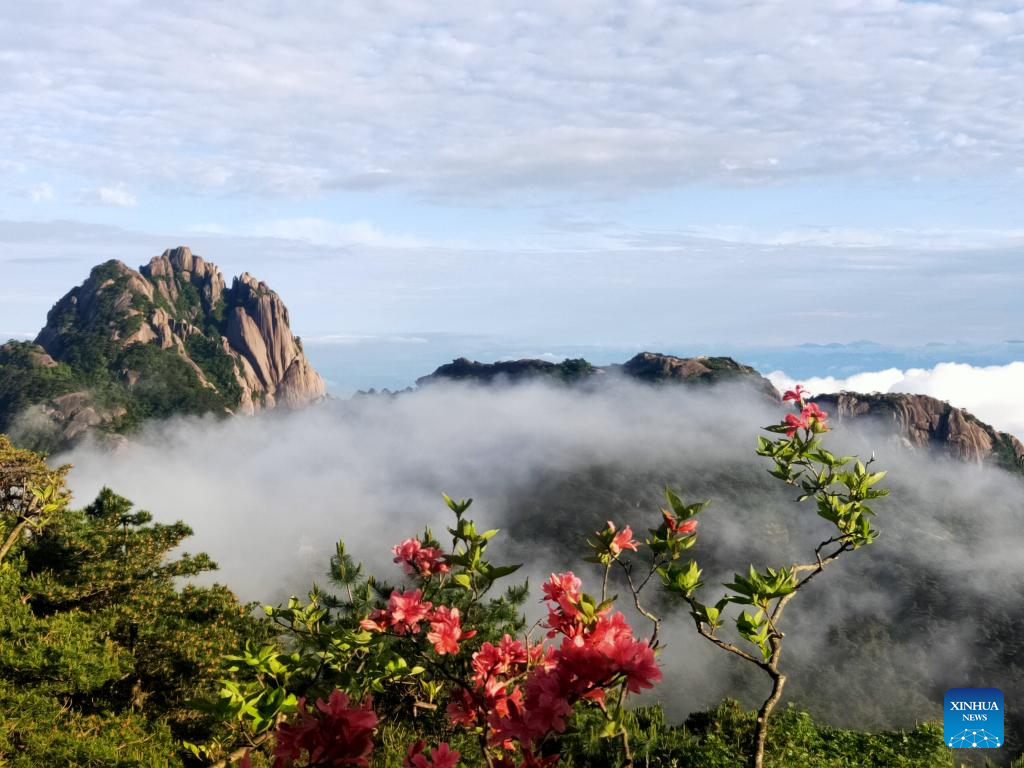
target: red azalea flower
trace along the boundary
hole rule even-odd
[[[377,632],[383,632],[387,630],[389,622],[386,612],[381,610],[375,610],[369,617],[360,621],[360,626],[365,630]]]
[[[542,585],[546,600],[557,603],[564,609],[580,599],[582,583],[571,571],[558,574],[551,574],[548,581]]]
[[[671,513],[664,509],[661,511],[668,530],[674,534],[683,536],[693,534],[696,530],[698,523],[697,519],[691,519],[683,521],[677,520]]]
[[[351,707],[348,696],[336,688],[326,702],[318,698],[315,707],[316,713],[308,711],[304,699],[298,701],[298,717],[296,722],[279,725],[275,735],[275,768],[290,768],[305,752],[307,763],[328,768],[340,768],[344,766],[368,766],[367,756],[373,751],[372,733],[378,722],[369,697],[358,707]]]
[[[622,531],[615,533],[617,527],[610,521],[607,522],[608,530],[615,534],[611,542],[609,546],[609,551],[613,557],[618,555],[625,549],[630,549],[637,552],[639,542],[632,539],[633,535],[630,526],[626,526]]]
[[[802,385],[797,384],[793,390],[787,390],[783,396],[783,402],[794,400],[795,403],[802,404],[804,397],[807,393],[807,391]]]
[[[477,721],[477,712],[476,703],[471,693],[466,688],[459,688],[459,692],[456,699],[454,696],[446,708],[446,713],[450,721],[455,725],[461,725],[465,727],[473,727]]]
[[[661,680],[662,674],[655,662],[653,650],[646,642],[638,641],[630,637],[618,637],[614,643],[610,657],[614,664],[618,667],[618,671],[626,675],[628,690],[634,693],[639,693],[644,688],[652,688],[655,682]]]
[[[489,680],[496,677],[513,675],[526,666],[528,658],[527,650],[522,643],[506,634],[497,647],[486,641],[473,656],[471,664],[474,670],[473,681],[482,686]]]
[[[827,413],[821,410],[818,405],[813,403],[804,406],[801,413],[802,418],[809,423],[812,419],[817,422],[820,426],[827,429]]]
[[[421,740],[410,745],[402,768],[455,768],[460,757],[460,752],[451,750],[448,744],[443,742],[436,748],[431,750],[429,758],[424,754],[425,742]]]
[[[444,561],[444,554],[441,550],[431,547],[424,547],[418,539],[413,538],[405,540],[391,550],[396,555],[394,562],[402,564],[405,571],[408,575],[418,575],[426,580],[435,574],[448,572],[450,568]]]
[[[787,428],[785,432],[786,436],[792,438],[799,429],[807,429],[809,425],[806,419],[801,414],[801,416],[791,413],[786,415],[784,422],[787,426]]]
[[[428,641],[434,644],[435,651],[440,655],[458,652],[458,640],[463,639],[468,639],[476,634],[475,630],[466,632],[462,631],[460,613],[458,609],[445,606],[440,606],[429,616],[430,628],[426,636]]]

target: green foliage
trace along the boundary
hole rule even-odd
[[[237,404],[240,391],[236,385],[231,395],[202,385],[194,369],[173,349],[164,349],[152,344],[135,344],[124,350],[117,358],[115,369],[135,372],[139,377],[130,390],[131,398],[128,402],[131,424],[150,418],[164,418],[178,414],[203,414],[211,411],[220,412]],[[215,360],[215,370],[220,374],[224,372],[222,363],[211,354],[210,360]]]
[[[444,711],[442,694],[452,681],[469,680],[471,652],[438,655],[422,635],[403,635],[367,630],[360,622],[386,602],[394,587],[365,574],[339,541],[330,565],[329,580],[342,592],[336,596],[315,585],[305,601],[293,597],[284,605],[264,609],[279,631],[274,643],[248,643],[238,652],[225,656],[226,672],[216,700],[205,703],[202,708],[236,725],[237,733],[232,740],[213,740],[194,747],[196,753],[216,759],[231,750],[238,742],[256,742],[283,719],[295,713],[298,697],[323,698],[336,687],[358,701],[372,694],[376,711],[384,723],[394,724],[396,734],[415,722],[416,734],[452,734]],[[526,584],[515,585],[493,595],[496,582],[517,571],[518,565],[493,565],[486,556],[489,543],[498,530],[477,531],[475,524],[465,516],[473,500],[456,501],[445,494],[444,499],[456,521],[447,529],[452,541],[441,578],[416,579],[424,600],[458,609],[465,627],[472,627],[476,634],[466,638],[476,649],[484,642],[497,642],[504,634],[520,635],[526,626],[521,610],[527,595]],[[420,539],[424,547],[440,547],[428,529]]]
[[[175,278],[175,282],[178,290],[178,294],[175,301],[176,316],[183,317],[192,320],[197,318],[202,310],[202,304],[200,295],[197,288],[190,282]]]
[[[11,341],[0,346],[0,430],[8,429],[13,418],[31,404],[48,400],[74,390],[75,377],[70,367],[62,362],[50,368],[39,363],[43,353],[40,347],[28,342]]]
[[[230,407],[237,406],[241,398],[242,390],[235,375],[235,363],[232,357],[226,352],[218,341],[213,338],[193,333],[185,339],[185,349],[190,358],[202,369],[205,376],[217,389],[224,401]]]
[[[567,359],[556,365],[554,373],[555,378],[564,382],[570,383],[585,379],[592,375],[596,369],[591,363],[582,358]]]
[[[928,723],[919,725],[912,730],[867,734],[816,724],[806,712],[790,707],[772,717],[765,765],[769,768],[943,768],[952,768],[951,751],[943,745],[941,725]],[[634,759],[636,765],[672,768],[744,768],[753,739],[756,714],[742,710],[736,702],[728,701],[713,709],[691,715],[683,726],[669,726],[660,707],[648,707],[630,711],[625,722],[636,747]],[[574,721],[563,764],[572,767],[622,766],[621,759],[607,741],[597,738],[597,719],[583,715]]]
[[[1018,456],[1016,448],[1014,444],[1014,439],[1007,433],[995,433],[992,452],[995,465],[1011,471],[1024,471],[1024,456]]]
[[[34,525],[31,536],[21,536],[6,558],[0,560],[0,765],[22,768],[43,765],[107,766],[181,766],[186,758],[180,740],[211,739],[224,728],[217,720],[195,710],[190,700],[210,689],[219,671],[219,656],[249,640],[257,643],[266,633],[225,587],[179,586],[181,580],[215,567],[205,555],[171,555],[192,532],[184,524],[153,524],[149,513],[134,511],[130,502],[106,489],[84,510],[69,510],[63,488],[64,467],[51,471],[38,455],[14,449],[0,436],[0,503],[5,521],[25,515],[26,489],[39,491],[50,506],[43,525]]]

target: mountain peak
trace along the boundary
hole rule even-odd
[[[36,348],[16,357],[25,365],[43,368],[42,359],[66,367],[69,388],[33,404],[61,429],[75,418],[74,403],[95,409],[88,422],[103,422],[102,410],[91,399],[112,400],[110,427],[116,429],[115,421],[165,416],[175,413],[232,412],[248,413],[280,406],[297,407],[324,396],[324,383],[305,357],[299,339],[292,334],[288,311],[280,297],[264,283],[245,272],[227,290],[221,270],[182,245],[154,257],[137,271],[114,259],[92,269],[88,278],[61,298],[48,313],[47,322],[35,340]],[[83,396],[55,403],[54,397],[68,394],[80,383]],[[11,413],[0,413],[0,421],[10,420]]]

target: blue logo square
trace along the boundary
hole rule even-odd
[[[947,746],[954,748],[998,748],[1004,744],[1004,695],[1000,690],[993,688],[954,688],[947,691],[944,698],[944,739]]]

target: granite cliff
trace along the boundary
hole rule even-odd
[[[0,430],[33,432],[43,443],[59,447],[93,430],[121,432],[145,419],[181,413],[251,413],[263,409],[301,406],[324,396],[325,384],[304,355],[300,340],[291,331],[288,311],[278,294],[246,272],[227,285],[219,269],[183,246],[163,252],[136,271],[114,259],[95,267],[83,284],[72,289],[54,305],[33,344],[12,341],[0,348],[0,371],[4,380],[0,394]]]
[[[1024,444],[1011,435],[997,431],[965,410],[927,395],[896,393],[864,394],[849,392],[815,396],[814,401],[829,414],[834,424],[849,421],[875,424],[892,433],[909,449],[931,449],[968,463],[986,463],[1024,472]]]

